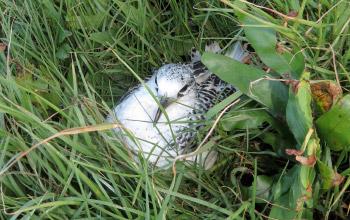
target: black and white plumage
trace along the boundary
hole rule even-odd
[[[124,129],[116,129],[117,133],[121,134],[126,143],[135,153],[142,152],[149,161],[160,167],[166,166],[171,162],[173,158],[186,152],[191,152],[194,142],[196,133],[203,124],[204,114],[216,103],[222,100],[235,91],[234,87],[224,82],[214,75],[210,73],[200,61],[200,56],[198,52],[192,50],[192,62],[187,64],[167,64],[156,70],[149,80],[135,89],[124,97],[119,104],[115,107],[112,115],[108,116],[108,121],[112,121],[117,120],[123,125]],[[226,55],[232,58],[240,61],[244,58],[245,54],[240,44],[236,43]],[[216,152],[202,153],[203,158],[208,157],[203,165],[207,168],[211,167],[216,159]],[[212,44],[206,50],[216,52],[220,52],[220,47],[216,44]],[[165,111],[160,111],[159,104],[163,106]],[[187,160],[196,160],[196,157],[191,157]]]
[[[178,133],[177,137],[176,142],[179,148],[187,151],[191,150],[191,145],[193,142],[197,131],[204,125],[205,117],[205,113],[216,104],[223,100],[227,97],[235,92],[236,90],[232,85],[228,84],[221,80],[215,75],[210,75],[207,80],[197,86],[197,95],[194,107],[191,112],[187,115],[188,123],[185,129],[180,133]]]

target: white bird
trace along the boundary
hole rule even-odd
[[[215,103],[222,100],[230,94],[232,94],[235,90],[232,86],[222,81],[217,77],[209,72],[200,61],[200,54],[196,51],[192,51],[192,62],[188,64],[167,64],[156,70],[149,80],[137,87],[122,98],[117,106],[113,109],[113,114],[108,116],[107,120],[111,122],[116,119],[123,125],[124,129],[116,129],[116,132],[122,136],[129,148],[131,148],[136,155],[140,151],[148,161],[159,167],[165,167],[170,164],[174,157],[191,151],[196,132],[202,124],[198,122],[204,119],[204,113],[210,109]],[[240,43],[236,43],[226,55],[241,62],[246,55]],[[206,168],[210,168],[215,162],[217,153],[214,151],[202,153],[202,158],[208,158],[200,163]],[[217,43],[209,45],[205,50],[219,53],[221,50]],[[191,161],[195,161],[198,158],[194,157],[186,158]]]

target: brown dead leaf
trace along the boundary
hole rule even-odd
[[[299,198],[298,198],[296,206],[296,211],[299,212],[303,210],[304,203],[310,198],[306,195],[303,195]]]
[[[249,55],[251,54],[247,55],[243,58],[242,62],[245,64],[249,64],[248,65],[252,63],[251,56]]]
[[[346,178],[338,173],[335,173],[335,174],[332,181],[332,185],[335,186],[339,186],[344,180]]]
[[[296,158],[295,159],[303,165],[311,167],[315,167],[314,166],[316,163],[316,156],[314,155],[312,155],[308,157],[302,156],[296,156]]]
[[[36,149],[40,146],[46,144],[52,140],[57,138],[59,137],[72,135],[85,133],[99,131],[110,130],[115,128],[119,128],[123,127],[119,124],[115,123],[105,123],[107,124],[102,124],[86,126],[81,127],[69,128],[56,133],[49,137],[33,145],[25,151],[22,152],[13,160],[5,167],[0,171],[0,177],[24,157],[25,157],[31,152]]]
[[[287,155],[301,156],[304,152],[305,151],[294,149],[286,149],[285,151]]]
[[[282,44],[278,43],[276,45],[276,49],[277,53],[282,54],[285,52],[284,46]]]
[[[333,105],[342,95],[342,90],[335,82],[329,81],[321,81],[323,82],[319,82],[311,83],[311,89],[313,98],[314,98],[323,111],[327,112]]]
[[[306,193],[307,192],[311,194],[312,194],[312,184],[309,183],[306,189]]]
[[[8,45],[4,43],[0,43],[0,52],[2,52],[6,50],[7,46]]]
[[[294,80],[293,79],[285,81],[285,84],[290,85],[291,85],[292,91],[295,93],[297,93],[298,90],[300,85],[300,81],[298,80]]]
[[[350,204],[342,203],[341,207],[345,209],[346,209],[350,210]]]
[[[284,19],[283,26],[286,27],[288,26],[288,22],[289,20],[293,20],[298,16],[298,12],[296,11],[290,11],[288,14],[283,16],[283,21]]]
[[[298,11],[290,11],[287,15],[288,17],[293,18],[297,17],[298,15]]]

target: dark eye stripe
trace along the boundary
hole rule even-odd
[[[186,85],[178,92],[181,93],[182,93],[186,91],[188,87],[188,85]]]
[[[178,93],[177,96],[179,98],[184,96],[184,94],[183,93],[187,90],[189,85],[188,84],[186,85],[182,88],[181,89]]]
[[[155,77],[155,83],[157,87],[158,85],[157,78],[157,74]]]

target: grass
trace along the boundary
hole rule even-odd
[[[276,204],[269,202],[262,203],[260,199],[269,189],[269,177],[279,182],[295,162],[278,154],[277,146],[270,146],[265,143],[273,143],[274,131],[271,126],[260,126],[249,129],[225,129],[225,120],[230,122],[230,117],[241,117],[245,114],[256,115],[263,107],[256,102],[242,94],[240,103],[231,109],[222,120],[208,143],[220,152],[220,159],[212,170],[204,171],[197,167],[177,162],[177,174],[174,178],[170,170],[159,170],[146,162],[136,163],[130,159],[129,152],[110,130],[100,127],[109,111],[129,88],[139,83],[125,64],[129,65],[142,79],[150,75],[151,69],[169,62],[185,62],[192,46],[202,50],[206,43],[217,40],[223,47],[238,39],[246,40],[230,1],[174,1],[139,0],[130,1],[108,0],[26,0],[20,1],[0,0],[1,33],[0,58],[0,113],[0,219],[72,219],[93,218],[134,219],[245,219],[265,219]],[[349,90],[350,48],[349,25],[350,21],[349,2],[345,0],[329,1],[297,0],[289,1],[268,0],[254,2],[258,5],[268,7],[270,12],[253,5],[250,11],[253,18],[264,18],[264,24],[277,30],[279,42],[292,48],[297,48],[304,58],[312,79],[338,79],[345,93]],[[346,177],[344,184],[323,192],[317,182],[313,186],[314,205],[311,211],[314,217],[347,219],[349,207],[348,178],[349,156],[347,151],[334,152],[325,146],[323,150],[325,161]],[[69,128],[80,128],[46,142],[26,154],[7,170],[9,163],[40,142]],[[298,11],[298,19],[290,20],[286,23],[274,11],[286,15],[292,11]],[[204,137],[214,121],[215,116],[199,134],[199,138]],[[87,127],[98,132],[85,132]],[[266,183],[268,188],[261,188],[260,183]]]

